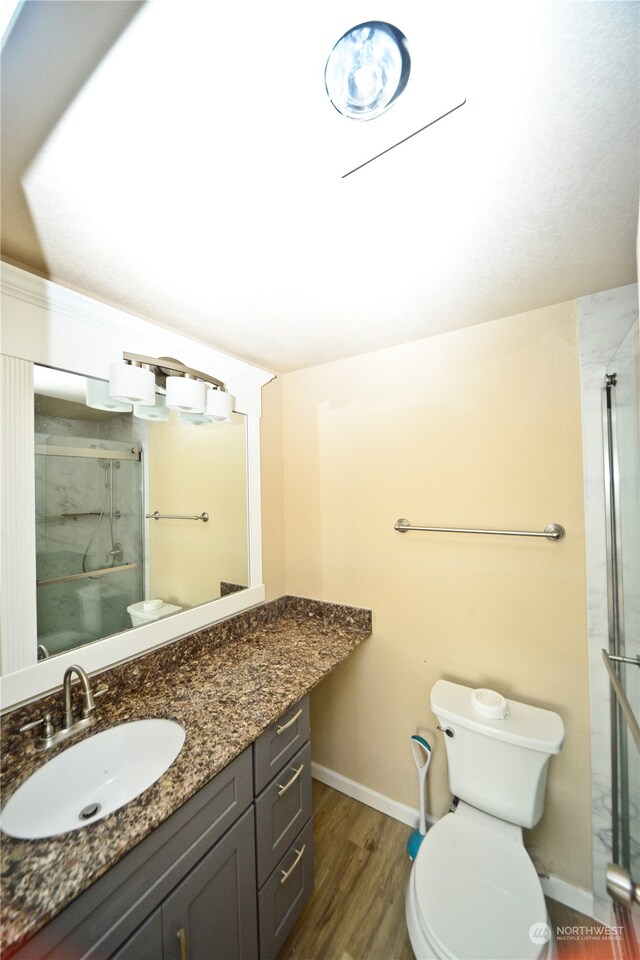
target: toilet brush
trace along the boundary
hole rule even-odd
[[[407,843],[407,851],[411,860],[415,859],[421,843],[426,833],[425,794],[426,775],[431,759],[431,747],[425,739],[418,735],[411,735],[411,746],[419,777],[419,829],[412,832]]]

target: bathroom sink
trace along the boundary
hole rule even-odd
[[[55,836],[96,822],[129,802],[157,781],[177,757],[184,743],[185,731],[179,723],[167,719],[153,718],[125,723],[96,734],[69,748],[37,769],[13,794],[0,813],[0,826],[5,833],[16,838],[35,839]]]

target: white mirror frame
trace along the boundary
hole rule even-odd
[[[265,589],[262,581],[259,426],[262,387],[274,374],[222,353],[210,347],[7,264],[2,264],[1,284],[2,324],[0,398],[0,503],[2,523],[0,554],[0,654],[2,711],[60,687],[66,667],[78,662],[91,674],[178,639],[265,600]],[[109,364],[121,360],[123,350],[157,357],[170,356],[220,378],[236,398],[236,411],[247,415],[247,481],[249,549],[249,588],[153,623],[143,625],[38,662],[36,611],[34,437],[33,425],[33,364],[38,364],[107,380]]]

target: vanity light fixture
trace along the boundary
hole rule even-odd
[[[164,395],[160,394],[155,394],[155,402],[153,406],[139,404],[135,404],[133,408],[134,416],[141,419],[157,421],[168,421],[170,416],[170,411],[166,404],[166,399]]]
[[[206,390],[205,385],[202,381],[185,376],[171,376],[166,378],[166,402],[168,407],[184,413],[203,414],[206,403]]]
[[[207,395],[206,416],[212,420],[229,422],[231,420],[232,408],[234,404],[234,397],[228,393],[217,389],[209,389]]]
[[[109,384],[104,381],[87,378],[86,383],[86,406],[100,410],[116,412],[131,412],[132,408],[131,404],[116,400],[111,397],[109,391]]]
[[[193,425],[197,425],[210,424],[210,419],[203,413],[193,413],[180,411],[179,416],[180,422],[189,423]]]
[[[227,392],[223,382],[205,373],[191,368],[172,358],[156,358],[124,352],[123,356],[124,364],[116,363],[110,365],[110,380],[109,391],[112,397],[122,398],[126,396],[134,405],[134,414],[145,419],[168,419],[170,408],[179,411],[182,419],[200,423],[205,422],[204,418],[230,421],[235,398]]]
[[[137,362],[123,364],[115,363],[111,364],[109,370],[109,394],[115,400],[127,403],[149,406],[153,406],[155,402],[155,380],[154,375],[150,369],[144,367]]]

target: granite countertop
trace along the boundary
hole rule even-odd
[[[109,684],[109,692],[97,702],[97,723],[86,736],[120,723],[148,717],[165,717],[179,721],[187,731],[184,747],[168,771],[138,798],[96,823],[73,832],[42,840],[17,840],[2,834],[1,866],[2,922],[0,953],[9,956],[201,788],[371,634],[371,611],[287,596],[252,609],[102,674],[98,685]],[[34,751],[30,734],[19,734],[17,729],[45,708],[60,716],[63,696],[59,692],[6,715],[1,721],[3,802],[37,767],[84,737],[78,737],[44,754]]]

